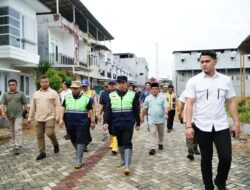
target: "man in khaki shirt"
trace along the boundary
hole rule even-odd
[[[54,90],[49,87],[49,79],[45,76],[44,76],[40,78],[40,89],[34,93],[31,105],[30,112],[28,119],[29,124],[34,117],[35,115],[36,125],[36,129],[38,145],[39,150],[40,154],[37,156],[36,160],[40,160],[46,157],[45,148],[45,139],[44,135],[46,131],[46,133],[50,140],[51,140],[54,147],[54,152],[57,153],[59,152],[59,146],[55,133],[55,123],[58,122],[59,118],[60,106],[60,101],[58,93]]]

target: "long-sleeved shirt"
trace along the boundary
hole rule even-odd
[[[136,121],[136,125],[139,126],[140,126],[140,104],[138,94],[136,93],[132,103],[133,108],[132,106],[134,116]],[[104,111],[104,124],[109,123],[112,119],[112,115],[111,102],[109,97],[106,106],[105,104]],[[119,96],[122,97],[127,93],[127,89],[125,92],[119,91],[121,90],[116,90]]]
[[[50,88],[46,89],[48,90],[43,90],[41,89],[37,91],[34,93],[30,109],[29,118],[33,119],[35,115],[35,119],[42,122],[50,119],[54,119],[59,118],[60,106],[60,99],[58,93],[54,90]]]

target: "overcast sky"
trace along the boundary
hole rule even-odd
[[[112,42],[112,49],[113,53],[118,53],[127,52],[134,53],[139,57],[145,57],[149,64],[149,76],[155,76],[156,50],[156,42],[158,46],[159,77],[171,77],[173,70],[173,57],[172,52],[178,50],[186,50],[226,48],[236,48],[250,33],[250,0],[81,0],[84,4],[96,18],[115,38]]]

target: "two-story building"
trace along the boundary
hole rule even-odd
[[[38,46],[37,35],[37,27],[36,14],[42,12],[46,12],[50,10],[45,6],[38,0],[33,0],[31,4],[29,0],[1,0],[0,3],[0,99],[2,94],[8,90],[7,81],[10,79],[16,79],[18,83],[18,89],[24,92],[27,98],[29,99],[35,90],[35,81],[34,70],[28,69],[26,67],[27,65],[31,65],[35,68],[39,62]]]
[[[185,88],[186,83],[188,79],[197,74],[201,72],[199,58],[200,58],[200,54],[202,50],[189,50],[185,51],[173,51],[174,58],[174,62],[175,70],[173,76],[173,85],[175,86],[175,90],[178,97]],[[240,54],[236,48],[231,48],[227,49],[212,49],[217,53],[218,61],[216,68],[218,72],[228,75],[231,78],[237,95],[240,95]],[[245,77],[246,83],[246,95],[250,95],[250,82],[250,58],[249,54],[244,56],[245,64],[245,69],[246,73]]]

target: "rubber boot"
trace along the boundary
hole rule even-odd
[[[82,166],[82,162],[83,154],[85,149],[85,145],[83,144],[77,144],[76,157],[76,163],[75,168],[78,169]]]
[[[109,148],[112,149],[113,147],[113,135],[110,135],[110,144]]]
[[[119,147],[119,151],[121,159],[120,164],[116,167],[121,167],[125,165],[124,154],[124,147]]]
[[[125,148],[124,153],[125,166],[124,173],[126,175],[130,175],[130,166],[132,155],[132,149],[126,149]]]
[[[118,150],[118,144],[116,136],[112,136],[112,143],[113,141],[112,146],[112,152],[115,156],[117,154]]]

